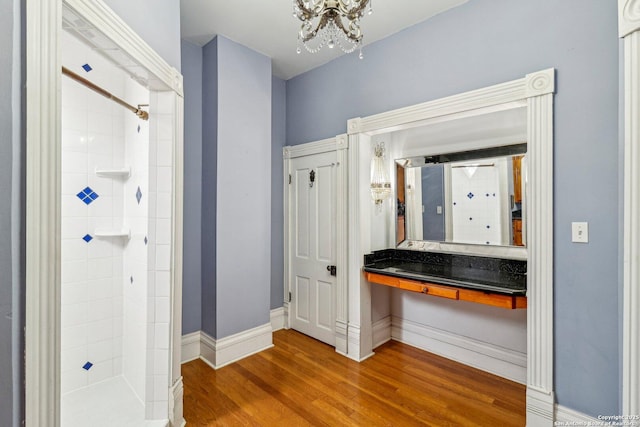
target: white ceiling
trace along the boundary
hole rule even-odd
[[[324,49],[315,55],[304,51],[300,54],[296,53],[298,29],[300,21],[292,15],[292,0],[181,0],[181,34],[183,39],[198,45],[202,46],[219,34],[272,58],[274,75],[284,79],[290,78],[326,63],[342,54],[338,49]],[[361,19],[365,45],[381,39],[451,8],[461,5],[469,0],[373,0],[374,13]],[[366,61],[366,47],[363,51]]]

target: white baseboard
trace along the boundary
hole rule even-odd
[[[418,348],[505,378],[526,385],[527,356],[525,354],[473,339],[399,318],[394,316],[391,320],[391,338]]]
[[[373,323],[372,327],[373,337],[373,349],[374,349],[387,342],[392,339],[391,334],[391,329],[392,323],[391,316],[388,316]]]
[[[201,338],[201,331],[197,331],[183,336],[182,338],[181,363],[185,363],[196,359],[200,357],[201,350],[200,346]]]
[[[204,332],[200,331],[200,353],[199,358],[216,370],[216,340]]]
[[[270,315],[271,327],[274,332],[285,328],[285,311],[284,307],[271,310]]]
[[[273,347],[272,340],[272,324],[270,323],[227,337],[217,340],[202,331],[195,332],[182,337],[182,364],[199,358],[215,369],[219,368],[251,355],[267,349]]]
[[[179,426],[184,426],[186,422],[183,417],[183,400],[184,394],[183,379],[181,376],[173,385],[170,389],[169,409],[170,419],[170,424],[169,422],[165,425],[168,427],[169,425],[178,427]]]
[[[595,418],[569,408],[556,404],[555,407],[555,421],[559,421],[564,423],[568,425],[596,425],[602,421]]]
[[[543,427],[552,426],[554,422],[555,412],[555,399],[553,393],[547,393],[531,387],[527,387],[526,396],[526,423],[527,427]]]
[[[273,347],[272,338],[272,332],[271,323],[267,324],[220,339],[216,340],[216,367],[219,368],[251,355],[267,349]]]

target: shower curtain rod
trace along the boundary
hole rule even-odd
[[[121,99],[113,95],[109,92],[96,85],[90,81],[75,73],[63,66],[62,69],[62,74],[66,75],[76,81],[80,83],[99,94],[119,104],[134,113],[140,118],[147,121],[149,116],[147,111],[140,109],[140,104],[137,108],[130,105]]]

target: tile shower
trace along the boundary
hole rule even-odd
[[[61,262],[62,266],[61,319],[61,388],[62,426],[83,425],[145,425],[143,421],[158,420],[160,425],[167,419],[170,357],[170,293],[172,169],[171,97],[160,92],[150,92],[107,58],[67,32],[62,33],[62,63],[67,68],[132,104],[148,104],[149,121],[142,120],[122,107],[65,76],[62,77],[62,187]]]

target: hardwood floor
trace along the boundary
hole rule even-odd
[[[373,357],[358,363],[337,354],[333,348],[292,330],[274,332],[275,347],[217,370],[198,360],[182,365],[185,386],[184,415],[188,426],[471,426],[525,426],[525,386],[504,379],[394,341],[389,342],[377,348]]]

